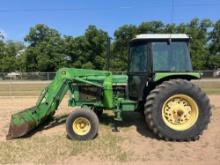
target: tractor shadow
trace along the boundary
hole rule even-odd
[[[64,115],[55,116],[50,118],[46,120],[35,129],[31,132],[23,137],[21,138],[28,138],[41,131],[47,130],[54,127],[58,126],[62,124],[65,124],[66,120],[66,119],[68,116],[68,114],[62,114]]]
[[[147,126],[144,116],[141,113],[137,112],[123,112],[122,117],[123,117],[123,121],[114,121],[114,120],[113,116],[109,116],[108,114],[104,113],[100,119],[100,123],[106,125],[110,127],[116,124],[117,127],[120,133],[120,128],[128,128],[132,126],[135,126],[138,133],[139,133],[143,136],[154,139],[158,139],[157,138]],[[114,127],[111,128],[114,129]]]
[[[157,139],[157,138],[149,129],[145,121],[144,116],[137,112],[123,112],[123,121],[121,121],[119,122],[114,120],[113,116],[110,115],[106,113],[103,113],[99,120],[100,120],[100,123],[104,125],[109,126],[109,129],[114,129],[113,125],[116,125],[120,133],[120,128],[127,128],[133,126],[135,126],[138,133],[139,133],[143,136],[150,138]],[[62,124],[65,124],[68,114],[62,114],[64,115],[55,116],[52,118],[48,119],[41,124],[35,129],[32,132],[22,138],[27,138],[31,137],[37,133],[43,131],[53,128]]]

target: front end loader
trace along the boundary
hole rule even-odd
[[[35,106],[31,108],[25,110],[12,115],[11,122],[7,139],[10,139],[23,136],[27,134],[42,123],[48,118],[53,116],[63,98],[68,91],[70,92],[71,96],[69,100],[69,105],[75,107],[75,106],[88,107],[95,109],[101,108],[112,109],[114,105],[113,104],[113,86],[117,86],[121,90],[127,83],[127,75],[116,75],[112,76],[112,73],[108,71],[102,71],[81,69],[69,68],[64,68],[59,70],[56,74],[55,78],[42,92]]]
[[[193,72],[188,48],[189,38],[186,34],[142,34],[131,40],[129,49],[128,66],[128,75],[114,75],[109,71],[68,68],[63,68],[57,71],[55,78],[43,91],[38,101],[34,107],[25,110],[12,115],[11,122],[7,139],[11,139],[25,136],[49,118],[53,116],[63,98],[68,91],[70,95],[68,106],[75,107],[73,112],[67,117],[66,124],[66,130],[69,138],[79,140],[88,140],[94,138],[98,132],[99,118],[104,110],[111,110],[115,113],[114,121],[123,121],[123,112],[128,111],[137,111],[144,115],[147,124],[150,130],[158,137],[162,139],[174,141],[188,141],[198,139],[209,122],[211,114],[211,107],[207,95],[198,87],[191,82],[191,79],[200,79],[200,73]]]

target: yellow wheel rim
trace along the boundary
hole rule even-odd
[[[88,134],[91,129],[91,124],[89,120],[83,117],[78,117],[78,119],[77,117],[73,123],[72,127],[74,132],[79,135],[82,136]]]
[[[188,129],[192,127],[196,122],[198,118],[199,113],[198,106],[194,99],[186,95],[180,94],[176,94],[178,95],[174,95],[168,98],[163,105],[162,110],[162,118],[166,125],[172,129],[179,131],[183,131]]]

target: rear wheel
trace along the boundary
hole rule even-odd
[[[71,113],[68,117],[66,121],[66,128],[67,134],[70,139],[81,140],[88,140],[93,139],[96,135],[98,131],[98,127],[99,121],[96,115],[93,111],[89,110],[77,109]]]
[[[145,118],[147,123],[149,127],[155,134],[161,138],[168,140],[184,141],[195,140],[199,138],[199,136],[207,126],[209,122],[211,114],[211,107],[208,98],[205,93],[201,91],[201,89],[192,83],[188,81],[184,80],[170,80],[163,83],[150,92],[150,93],[147,97],[145,107]]]

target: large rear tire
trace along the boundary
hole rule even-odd
[[[211,112],[211,107],[207,95],[198,87],[192,83],[186,80],[178,79],[166,81],[159,85],[153,90],[150,93],[147,97],[145,105],[145,118],[149,128],[160,138],[162,139],[174,141],[184,141],[197,140],[202,133],[204,129],[206,129],[208,124],[210,120]]]
[[[71,113],[68,117],[66,121],[66,128],[67,134],[70,139],[81,140],[88,140],[92,139],[96,136],[98,132],[98,128],[99,122],[97,115],[91,110],[76,109],[76,110]]]

